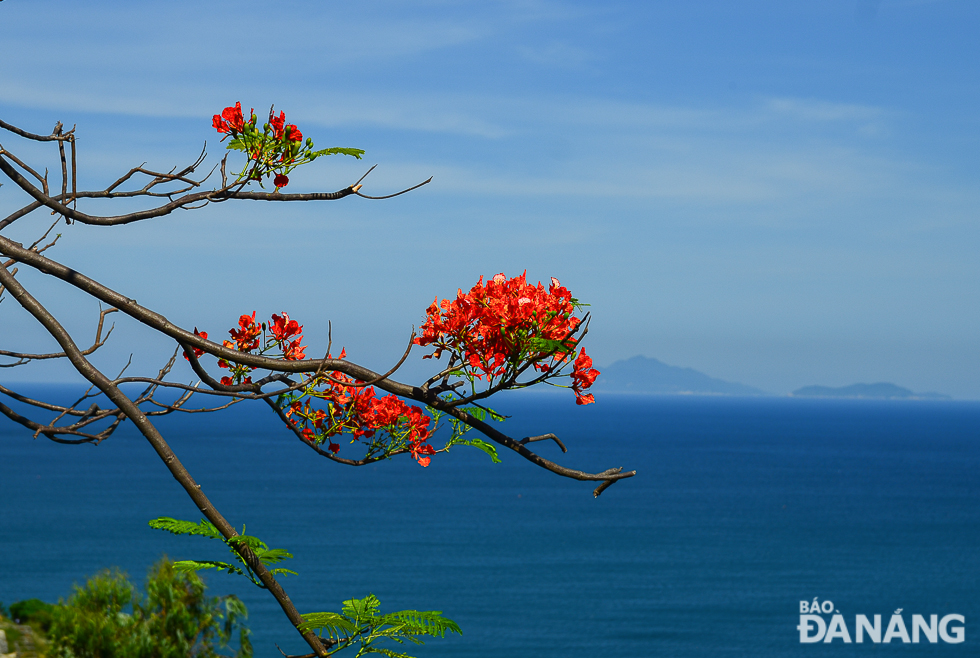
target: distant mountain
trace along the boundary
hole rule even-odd
[[[804,387],[792,392],[791,395],[795,397],[825,397],[848,398],[897,399],[952,399],[951,396],[933,392],[923,393],[916,393],[906,388],[890,383],[877,383],[873,384],[855,384],[838,388],[813,385]]]
[[[593,387],[596,392],[622,392],[664,394],[702,394],[725,395],[756,396],[769,394],[759,389],[745,385],[716,379],[693,369],[670,366],[656,359],[642,356],[636,356],[629,359],[620,361],[599,369],[601,373]]]

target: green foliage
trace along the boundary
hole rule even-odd
[[[479,438],[467,439],[460,438],[455,441],[454,444],[467,445],[480,449],[489,455],[493,463],[501,463],[501,459],[499,457],[495,446]]]
[[[422,636],[444,637],[447,630],[462,635],[461,629],[456,623],[442,616],[441,611],[420,611],[410,610],[386,614],[379,614],[380,602],[372,593],[365,598],[344,601],[341,613],[325,612],[303,614],[304,622],[299,628],[304,631],[319,630],[322,638],[324,633],[335,643],[331,645],[330,654],[352,646],[358,647],[357,656],[372,653],[379,653],[394,658],[412,658],[407,654],[375,645],[379,641],[390,640],[402,645],[407,640],[419,645],[423,644]]]
[[[152,528],[167,531],[179,535],[199,535],[224,541],[223,537],[216,527],[208,521],[203,519],[197,524],[192,522],[174,519],[167,517],[162,517],[148,522]]]
[[[273,576],[282,575],[296,575],[294,571],[283,568],[269,568],[273,565],[293,557],[286,549],[271,549],[257,537],[245,535],[243,526],[243,534],[227,539],[209,522],[203,519],[198,523],[165,517],[150,520],[149,524],[152,528],[166,531],[179,535],[197,535],[219,540],[226,544],[238,563],[238,565],[221,561],[207,560],[186,560],[174,562],[174,568],[180,572],[192,572],[209,569],[223,570],[231,574],[243,575],[260,588],[266,588],[235,549],[235,545],[243,545],[248,547]]]
[[[44,602],[35,598],[25,600],[11,604],[9,618],[16,620],[20,620],[20,624],[28,624],[39,627],[42,631],[47,632],[51,625],[53,605]]]
[[[358,646],[357,656],[369,653],[379,653],[390,658],[412,658],[406,654],[375,646],[376,641],[390,640],[400,644],[407,640],[422,645],[421,636],[445,637],[446,630],[461,634],[460,626],[437,611],[420,611],[410,610],[387,614],[379,614],[380,603],[373,594],[365,598],[344,601],[341,613],[322,612],[303,615],[304,621],[299,627],[302,631],[317,630],[331,639],[330,654],[352,646]],[[192,575],[195,579],[194,571],[213,568],[245,576],[258,586],[264,587],[234,549],[235,545],[244,545],[251,549],[266,566],[271,565],[293,556],[283,549],[270,549],[258,538],[243,534],[226,540],[206,519],[198,523],[164,517],[148,522],[151,527],[180,535],[196,535],[219,539],[228,546],[241,566],[218,561],[179,561],[169,565],[174,573]],[[273,575],[294,572],[279,568],[269,569]],[[496,462],[496,450],[487,443],[487,451]],[[479,447],[480,439],[464,442]],[[247,636],[242,637],[242,647],[246,646]],[[230,637],[230,629],[224,635]]]
[[[429,412],[433,418],[437,426],[441,423],[443,419],[448,419],[452,429],[451,434],[443,449],[447,450],[456,445],[464,445],[475,447],[489,455],[493,463],[501,463],[496,447],[483,439],[477,438],[468,439],[464,437],[472,428],[465,423],[435,408],[428,407]],[[492,409],[480,406],[470,406],[460,409],[481,421],[485,421],[488,417],[497,422],[504,422],[506,418]]]
[[[150,569],[146,582],[146,596],[142,596],[119,569],[103,571],[89,579],[84,587],[77,586],[69,600],[53,608],[50,635],[58,658],[211,658],[228,655],[244,658],[252,656],[248,629],[243,625],[248,613],[238,597],[208,597],[202,580],[196,574],[179,572],[166,557]],[[233,654],[220,653],[218,649],[227,649],[237,629],[239,649]]]
[[[505,417],[492,409],[484,407],[472,406],[468,407],[463,407],[461,410],[466,412],[481,421],[485,421],[488,416],[493,420],[497,422],[505,422]]]
[[[320,156],[337,154],[350,156],[360,160],[365,151],[361,149],[340,147],[329,148],[310,152],[308,156],[311,161]]]

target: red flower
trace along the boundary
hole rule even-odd
[[[284,112],[280,112],[279,118],[270,114],[269,123],[272,129],[273,138],[281,139],[284,131]]]
[[[279,188],[287,186],[289,182],[289,178],[283,174],[277,174],[274,179],[274,184],[276,188]]]
[[[294,124],[290,124],[285,127],[285,135],[287,140],[295,142],[301,142],[303,138],[301,131]]]
[[[258,348],[261,329],[259,325],[255,323],[255,311],[250,315],[241,315],[239,321],[239,330],[233,329],[229,330],[229,334],[235,339],[236,344],[231,344],[230,341],[225,341],[226,347],[236,347],[240,351],[248,352],[254,349]]]
[[[423,457],[419,455],[432,455],[436,453],[435,449],[431,445],[422,443],[421,441],[413,443],[408,447],[411,454],[422,467],[427,467],[431,461],[431,458],[427,456]]]
[[[221,115],[214,115],[213,120],[213,126],[219,133],[230,133],[234,134],[243,131],[245,123],[240,102],[236,102],[235,107],[227,107],[222,111]]]
[[[272,322],[269,326],[270,331],[282,350],[284,358],[288,360],[304,360],[306,346],[301,345],[302,337],[302,327],[294,320],[290,320],[288,315],[284,312],[282,316],[272,314]]]
[[[301,334],[302,328],[295,320],[290,320],[288,314],[283,312],[282,316],[272,314],[272,321],[269,326],[269,330],[278,342],[283,342],[294,336]]]
[[[193,352],[196,357],[202,356],[205,352],[204,350],[196,347],[192,347]],[[199,336],[204,339],[207,339],[208,335],[207,332],[199,332],[195,326],[194,330],[194,334]],[[189,361],[189,358],[186,351],[183,351],[183,357]]]
[[[305,350],[307,346],[300,345],[303,336],[300,337],[290,342],[283,348],[284,352],[284,358],[288,360],[301,360],[305,358]]]
[[[594,403],[594,394],[583,395],[581,391],[592,386],[596,378],[600,373],[592,367],[593,363],[591,358],[587,356],[584,349],[582,349],[575,361],[572,376],[572,387],[576,397],[576,404],[582,405]]]

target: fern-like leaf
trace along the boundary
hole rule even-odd
[[[380,601],[372,594],[369,595],[363,599],[353,599],[344,601],[342,611],[344,615],[354,619],[356,623],[363,621],[370,620],[377,617],[377,613],[380,606]]]
[[[197,523],[175,519],[167,517],[161,517],[148,522],[151,528],[163,530],[178,535],[197,535],[217,539],[224,541],[224,538],[214,525],[204,519]]]
[[[288,569],[282,568],[275,568],[268,571],[274,576],[283,575],[297,575],[297,572]]]
[[[338,147],[331,148],[320,150],[310,153],[310,159],[312,160],[319,156],[338,154],[351,156],[360,160],[365,151],[361,149]]]
[[[266,565],[278,563],[286,559],[290,559],[294,556],[285,549],[268,549],[264,550],[256,550],[255,552],[258,558]]]
[[[406,653],[396,652],[385,648],[381,648],[369,647],[364,653],[378,653],[388,657],[389,658],[414,658]]]
[[[173,562],[175,571],[186,572],[210,569],[226,570],[229,573],[245,575],[242,569],[234,565],[219,561],[206,561],[185,560]]]
[[[445,637],[446,630],[462,635],[460,627],[453,621],[442,616],[442,611],[422,611],[408,610],[389,614],[382,616],[383,623],[399,626],[402,633],[416,635],[428,635],[436,637]]]
[[[478,407],[472,406],[470,407],[465,407],[461,408],[461,410],[476,418],[476,419],[483,422],[486,418],[487,413],[485,409]]]
[[[357,627],[346,617],[340,614],[331,612],[320,612],[318,613],[311,613],[303,615],[304,622],[297,627],[303,632],[318,629],[324,629],[329,634],[331,638],[347,637],[357,633]]]

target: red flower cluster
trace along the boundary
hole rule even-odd
[[[537,286],[527,283],[525,274],[508,279],[502,272],[484,284],[483,278],[466,294],[459,289],[455,300],[436,300],[427,310],[427,318],[421,327],[422,335],[414,340],[416,345],[435,347],[435,352],[423,358],[440,358],[445,350],[469,377],[486,378],[489,385],[494,380],[515,378],[530,366],[542,373],[550,373],[562,367],[574,353],[577,343],[572,337],[582,320],[574,315],[578,303],[556,278],[552,278],[548,290],[539,282]],[[585,396],[580,392],[589,387],[599,373],[591,368],[591,361],[583,352],[575,362],[573,385],[579,405],[594,401],[591,395]]]
[[[353,435],[355,440],[370,441],[375,445],[379,433],[387,434],[387,444],[396,448],[405,448],[422,467],[429,465],[435,449],[426,442],[433,430],[429,427],[431,420],[418,406],[410,406],[394,395],[377,396],[375,388],[353,386],[359,382],[340,372],[332,372],[329,378],[316,383],[325,387],[307,392],[309,397],[323,400],[326,404],[325,409],[314,408],[309,398],[294,400],[285,411],[286,415],[303,426],[301,432],[307,440],[316,443],[328,442],[328,449],[336,453],[341,447],[332,441],[333,437],[346,433]],[[339,358],[344,358],[346,353],[342,352]]]
[[[265,335],[266,325],[257,323],[255,319],[255,311],[250,315],[240,315],[237,329],[233,328],[228,332],[234,340],[223,340],[223,347],[247,353],[261,348],[262,353],[278,348],[282,353],[283,358],[289,360],[304,360],[306,346],[302,345],[302,327],[294,320],[290,320],[286,312],[281,316],[274,314],[268,326],[270,336]],[[232,363],[224,359],[218,359],[218,367],[232,370],[232,376],[222,377],[221,382],[224,386],[238,383],[250,383],[251,379],[248,375],[252,371],[251,367],[242,364]],[[207,333],[200,334],[206,338]]]
[[[258,122],[253,108],[248,119],[244,117],[240,102],[236,102],[235,106],[225,108],[220,115],[213,115],[213,127],[220,133],[230,135],[233,139],[228,148],[245,151],[250,161],[254,161],[254,170],[246,177],[259,180],[265,175],[275,175],[274,182],[277,189],[288,185],[289,181],[287,174],[297,163],[297,157],[300,161],[313,158],[311,141],[307,146],[307,153],[303,156],[303,134],[294,124],[286,124],[284,111],[277,116],[270,112],[268,123],[262,132],[256,127]],[[244,169],[241,176],[245,176]]]

